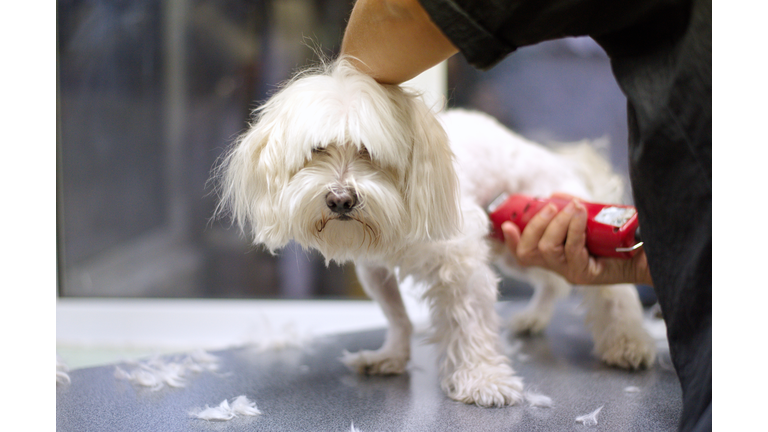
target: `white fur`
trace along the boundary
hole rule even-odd
[[[64,363],[62,359],[57,356],[56,361],[56,381],[57,385],[60,384],[71,384],[71,379],[68,373],[69,371],[68,366]]]
[[[241,415],[248,416],[254,416],[262,414],[254,402],[249,400],[244,394],[234,399],[231,405],[226,399],[217,406],[213,407],[206,406],[204,409],[190,412],[190,416],[200,419],[211,421],[226,421]]]
[[[578,417],[574,420],[578,423],[583,424],[587,426],[596,426],[598,423],[597,417],[600,412],[604,406],[601,406],[592,412]]]
[[[363,289],[380,304],[391,326],[380,350],[344,353],[343,362],[360,373],[402,374],[410,356],[410,337],[413,331],[399,292],[399,282],[409,276],[426,287],[422,297],[429,303],[434,333],[431,340],[440,347],[441,388],[453,399],[483,406],[511,405],[523,401],[523,384],[501,352],[498,341],[499,321],[495,308],[498,279],[490,264],[495,261],[511,273],[532,281],[537,291],[528,309],[513,322],[516,331],[542,331],[551,317],[555,300],[567,294],[571,287],[562,278],[540,269],[519,269],[504,246],[487,238],[489,223],[483,207],[502,191],[547,196],[555,190],[593,199],[595,183],[620,193],[620,184],[607,163],[582,144],[569,156],[553,153],[510,132],[489,116],[465,111],[450,111],[436,118],[417,95],[396,86],[379,85],[343,59],[298,76],[256,111],[251,129],[243,134],[216,169],[221,204],[216,214],[229,210],[240,227],[249,230],[254,242],[275,251],[293,239],[306,248],[317,249],[329,261],[354,261]],[[649,364],[653,357],[641,327],[640,305],[631,287],[600,290],[600,295],[587,296],[598,352],[607,362],[627,367]],[[325,196],[351,195],[357,204],[345,217],[331,211]],[[619,310],[631,311],[626,316],[613,313]],[[583,178],[588,170],[593,180]]]
[[[128,370],[119,367],[115,368],[115,378],[126,380],[144,387],[149,387],[153,391],[157,391],[166,386],[177,388],[185,387],[187,378],[193,373],[199,373],[205,371],[218,371],[219,358],[202,350],[198,350],[189,354],[166,357],[155,357],[147,360],[131,362],[132,367]]]
[[[554,405],[551,398],[545,395],[529,391],[524,392],[525,398],[529,405],[533,407],[550,408]]]

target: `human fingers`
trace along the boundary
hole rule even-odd
[[[592,282],[602,269],[602,264],[598,262],[589,254],[586,245],[587,210],[581,203],[574,201],[573,213],[569,223],[567,235],[564,247],[565,260],[567,264],[567,279],[575,283],[588,283]]]
[[[539,248],[543,258],[551,269],[555,270],[561,273],[570,271],[564,249],[572,220],[575,212],[575,202],[571,201],[556,215],[552,219],[546,228],[539,243]]]
[[[635,270],[636,266],[636,260],[631,260],[612,258],[599,258],[590,255],[586,247],[587,211],[583,204],[574,200],[572,209],[564,209],[562,213],[571,213],[568,225],[566,237],[563,248],[563,258],[558,272],[571,282],[575,284],[596,284],[632,282],[636,280]]]
[[[574,200],[573,215],[569,222],[567,237],[564,248],[566,257],[569,263],[572,263],[574,267],[581,269],[588,265],[589,253],[586,247],[587,211],[583,204]]]
[[[520,239],[516,249],[518,261],[524,265],[535,265],[542,266],[547,264],[541,255],[539,248],[540,241],[549,224],[558,212],[557,207],[553,204],[549,203],[535,215],[530,220],[521,234]]]

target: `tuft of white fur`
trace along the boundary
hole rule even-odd
[[[628,386],[624,388],[624,392],[629,393],[636,393],[640,392],[640,388],[635,386]]]
[[[148,387],[153,391],[157,391],[166,386],[177,388],[184,387],[186,383],[186,378],[193,373],[218,370],[218,357],[202,350],[198,350],[189,354],[181,356],[173,356],[168,358],[156,357],[142,361],[137,361],[129,363],[133,367],[126,370],[120,367],[115,368],[115,378],[126,380],[144,387]]]
[[[485,407],[512,405],[524,401],[522,378],[516,376],[509,359],[503,355],[498,336],[501,323],[494,307],[499,278],[492,266],[493,262],[506,273],[530,282],[536,291],[528,307],[509,325],[517,332],[540,333],[550,321],[556,301],[570,293],[571,287],[562,277],[542,269],[519,267],[502,243],[488,240],[489,222],[484,207],[501,193],[547,196],[560,191],[588,200],[620,201],[620,179],[598,153],[583,143],[555,152],[513,133],[487,114],[453,109],[436,116],[417,94],[396,86],[381,85],[355,69],[345,57],[296,76],[254,113],[252,124],[220,161],[214,173],[221,202],[216,215],[228,212],[253,241],[274,252],[292,239],[305,248],[318,250],[328,262],[354,261],[357,274],[366,293],[380,305],[390,325],[382,348],[344,354],[341,361],[357,372],[371,374],[395,374],[404,372],[410,357],[410,340],[413,330],[399,291],[400,282],[409,278],[423,288],[422,297],[431,309],[432,341],[439,349],[440,388],[452,399]],[[639,300],[626,285],[584,292],[597,354],[607,363],[627,368],[648,367],[654,360],[655,346],[642,328]],[[334,195],[354,198],[355,204],[342,216],[325,199]]]
[[[551,398],[545,395],[529,391],[526,391],[524,394],[525,399],[531,407],[551,408],[553,406],[553,402]]]
[[[211,421],[225,421],[230,420],[238,416],[254,416],[262,414],[254,402],[249,400],[244,394],[235,398],[230,405],[227,399],[223,400],[217,407],[211,407],[206,405],[204,409],[190,412],[190,416],[199,419]]]
[[[68,373],[69,370],[67,366],[60,357],[56,356],[56,380],[57,384],[67,384],[71,383],[71,379]]]
[[[350,432],[362,432],[354,426],[354,422],[352,422],[350,428]]]
[[[219,359],[216,355],[211,354],[204,350],[198,349],[190,353],[183,359],[183,363],[186,368],[194,372],[210,371],[214,371],[218,370],[219,364]]]
[[[574,420],[578,423],[583,424],[587,426],[597,426],[598,422],[597,418],[599,413],[603,408],[605,406],[601,406],[592,412],[578,417]]]

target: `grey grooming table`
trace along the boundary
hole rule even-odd
[[[376,349],[383,343],[384,329],[317,339],[304,348],[262,352],[246,347],[214,352],[221,359],[219,372],[202,372],[191,377],[184,388],[164,388],[155,392],[115,378],[115,366],[94,367],[70,371],[71,383],[57,385],[57,431],[164,431],[349,431],[352,423],[361,432],[384,431],[585,431],[675,431],[681,411],[681,393],[676,374],[671,370],[668,349],[660,349],[657,363],[650,370],[627,372],[605,366],[591,355],[592,343],[581,316],[574,312],[578,300],[571,299],[559,306],[552,323],[542,336],[527,338],[506,337],[506,342],[520,348],[512,355],[514,368],[524,379],[526,388],[551,397],[553,408],[541,408],[524,405],[503,408],[485,409],[449,400],[440,390],[437,377],[436,354],[432,346],[423,344],[424,335],[414,337],[411,363],[406,374],[392,377],[357,376],[337,360],[343,350]],[[189,410],[215,404],[244,394],[255,402],[264,415],[254,417],[238,417],[221,423],[189,418]],[[577,424],[575,418],[591,412],[603,405],[597,426]],[[499,309],[504,318],[525,306],[524,301],[501,302]],[[625,392],[627,386],[639,387],[639,392]]]

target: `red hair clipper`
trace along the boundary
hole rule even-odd
[[[643,244],[640,240],[637,211],[633,206],[592,203],[581,201],[587,211],[586,246],[591,255],[630,259]],[[505,193],[499,196],[488,206],[487,211],[493,226],[491,237],[503,241],[501,226],[504,221],[512,221],[522,231],[533,216],[549,203],[555,204],[558,210],[562,210],[571,200],[560,198],[536,198],[524,195],[510,195]]]

